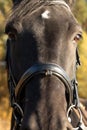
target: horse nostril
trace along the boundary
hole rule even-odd
[[[73,128],[69,127],[68,126],[66,130],[73,130]]]
[[[21,130],[29,130],[29,126],[28,128],[27,125],[22,125],[20,129]]]
[[[67,124],[67,129],[65,130],[73,130],[73,128],[69,122]]]
[[[19,130],[30,130],[27,128],[22,128]]]

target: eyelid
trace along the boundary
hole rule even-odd
[[[79,39],[82,39],[82,34],[78,34],[75,36]]]
[[[82,33],[78,33],[74,38],[75,43],[76,42],[80,41],[83,37],[82,38]]]

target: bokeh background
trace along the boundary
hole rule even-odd
[[[4,33],[4,30],[6,22],[11,10],[12,5],[11,0],[0,0],[0,130],[9,130],[10,123],[11,111],[10,105],[9,102],[9,96],[7,84],[7,74],[5,61],[6,51],[6,41],[7,37]],[[83,39],[78,44],[80,58],[81,62],[81,66],[78,68],[77,73],[77,77],[79,85],[78,89],[79,91],[79,96],[82,98],[87,98],[87,0],[77,0],[77,1],[74,8],[73,12],[75,16],[81,25],[83,29]]]

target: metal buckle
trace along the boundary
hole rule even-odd
[[[79,107],[76,107],[76,105],[71,105],[68,110],[67,113],[68,120],[71,124],[71,119],[69,115],[70,115],[71,110],[76,109],[77,109],[80,116],[80,119],[77,127],[73,128],[75,127],[72,128],[75,130],[84,130],[83,127],[84,123],[83,125],[82,119],[82,115],[81,111]]]

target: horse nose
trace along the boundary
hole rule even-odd
[[[65,123],[65,128],[63,124],[63,130],[73,130],[73,128],[71,124],[67,121]]]
[[[32,121],[32,122],[28,120],[28,121],[23,122],[21,126],[20,130],[39,130],[39,128],[37,124],[39,124],[34,121]]]
[[[69,124],[66,126],[62,125],[64,126],[61,128],[58,127],[56,130],[73,130],[72,126]],[[22,125],[22,126],[20,130],[31,130],[28,125]],[[35,130],[40,130],[38,129],[37,129]],[[46,129],[45,128],[45,130],[46,130]],[[48,130],[48,129],[47,128],[47,130]],[[50,128],[50,130],[51,130],[51,129]],[[53,130],[53,129],[52,128],[52,130]],[[55,129],[54,128],[54,130],[55,130]]]
[[[51,124],[50,123],[48,127],[43,127],[46,125],[44,124],[45,125],[41,127],[41,129],[39,127],[37,122],[37,126],[36,123],[31,124],[33,123],[30,124],[29,122],[27,123],[28,122],[23,122],[22,126],[21,126],[20,130],[49,130],[49,129],[52,130],[73,130],[73,129],[72,125],[67,121],[69,120],[63,121],[62,119],[62,122],[58,121],[58,123],[54,125],[54,121],[55,122],[54,120]]]
[[[28,126],[29,125],[23,124],[20,129],[21,130],[30,130]]]
[[[59,127],[56,130],[73,130],[72,126],[70,124],[66,126],[63,126],[63,128],[59,128]],[[29,126],[26,125],[22,125],[21,129],[20,130],[32,130],[29,128]],[[35,129],[35,130],[39,130],[39,129]],[[40,130],[41,130],[41,129]],[[44,129],[43,129],[44,130]],[[45,130],[46,130],[46,129]],[[48,129],[47,129],[48,130]],[[50,130],[51,130],[51,129]],[[53,129],[52,129],[53,130]],[[55,129],[54,130],[55,130]]]
[[[24,121],[23,121],[21,125],[20,130],[32,130],[30,128],[27,120],[26,120]]]
[[[60,118],[57,124],[58,126],[57,130],[73,130],[73,128],[71,124],[71,122],[70,124],[67,118],[65,120],[63,119],[62,121]],[[53,130],[53,129],[52,128],[52,130]]]

